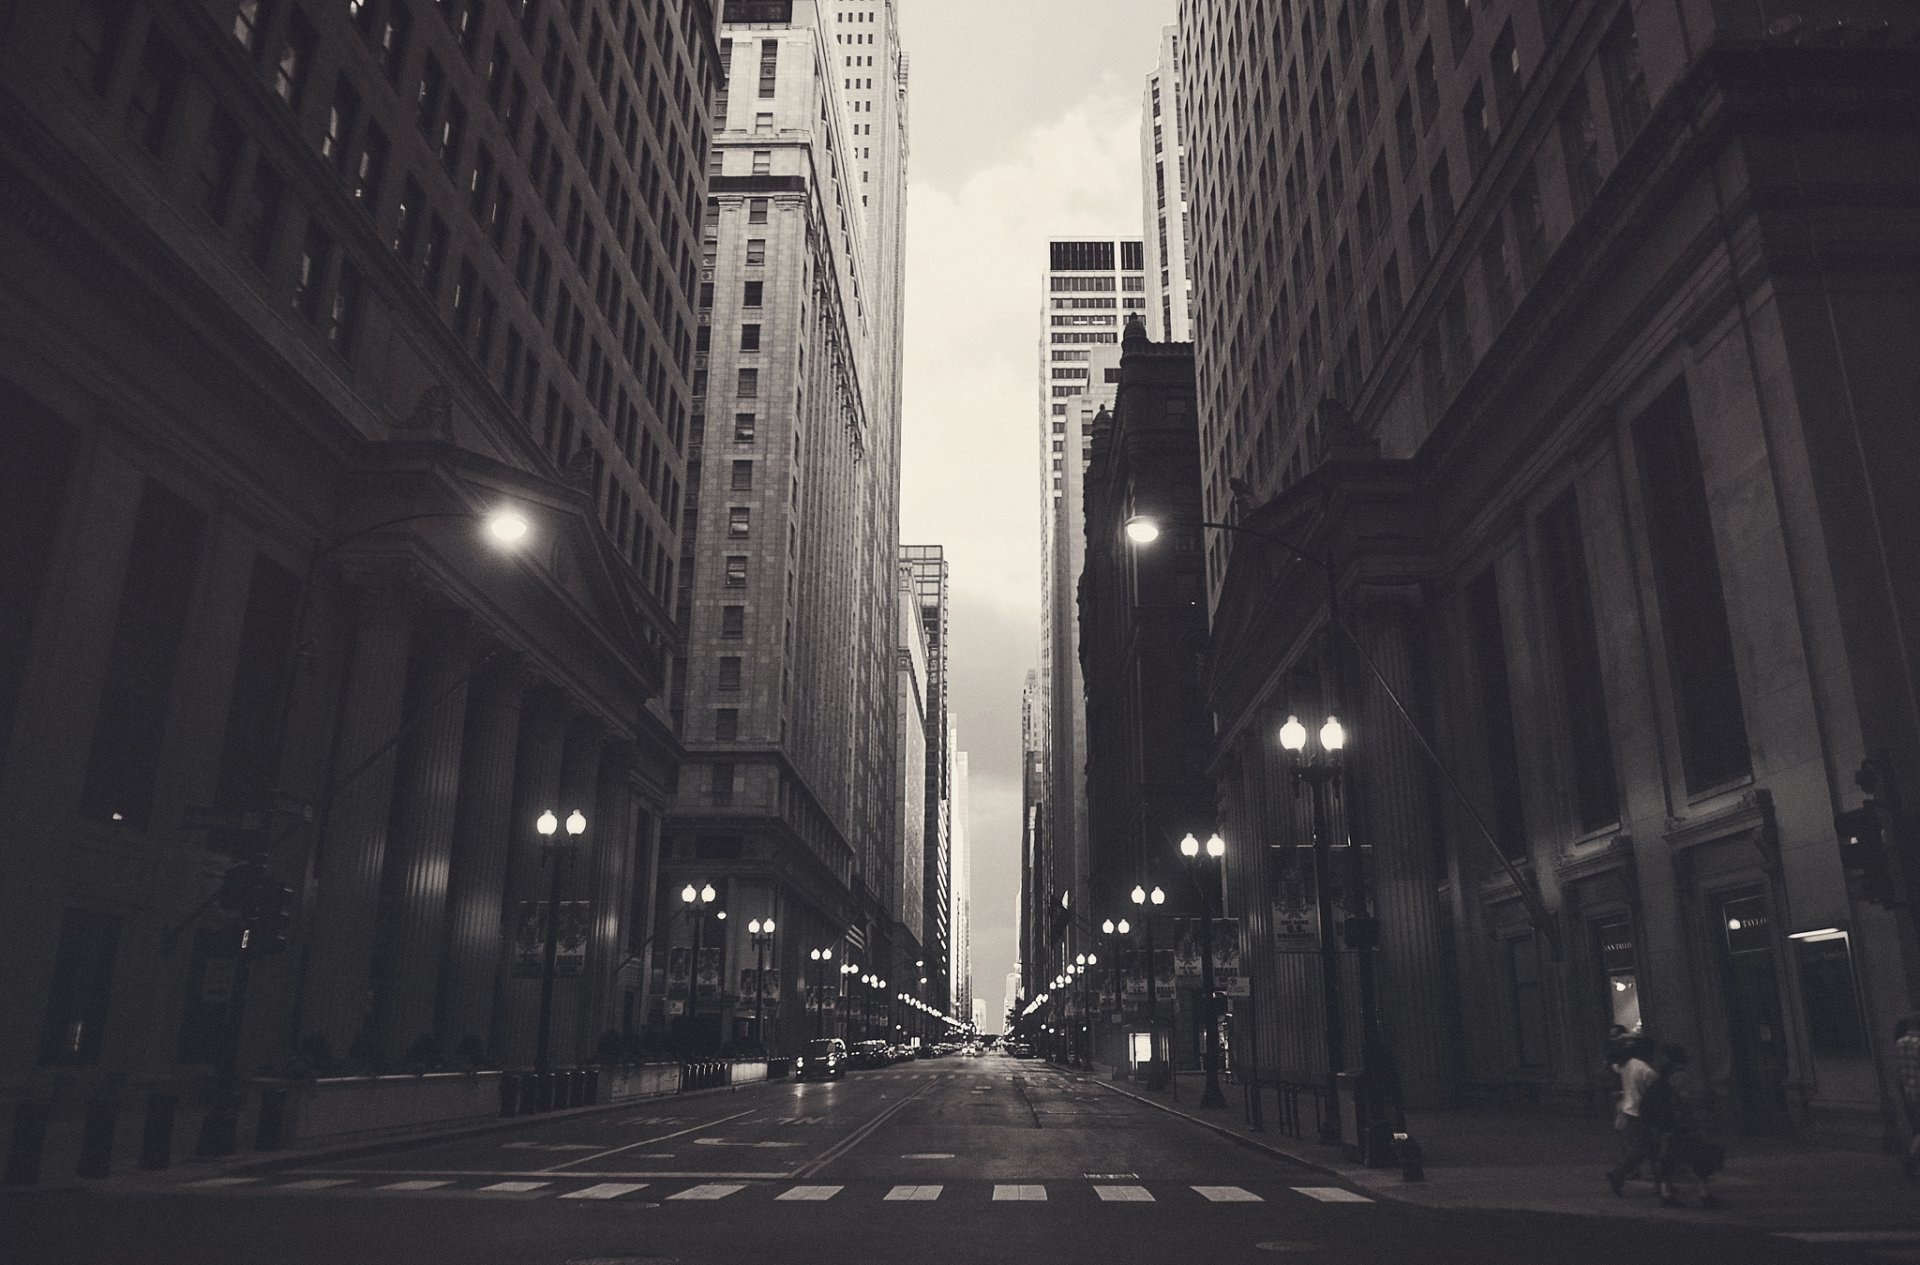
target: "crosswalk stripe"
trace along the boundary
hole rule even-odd
[[[995,1184],[991,1198],[995,1201],[1047,1201],[1047,1194],[1045,1185]]]
[[[239,1177],[227,1176],[199,1180],[186,1184],[191,1187],[204,1188],[236,1186],[255,1183],[262,1180],[256,1177]]]
[[[884,1197],[884,1201],[932,1201],[938,1199],[943,1189],[942,1185],[895,1185]]]
[[[1237,1186],[1205,1186],[1195,1185],[1190,1188],[1211,1202],[1263,1202],[1261,1197]]]
[[[644,1188],[648,1183],[602,1183],[565,1193],[557,1197],[564,1199],[584,1199],[603,1200],[616,1198]]]
[[[279,1190],[313,1190],[326,1189],[349,1184],[354,1180],[350,1178],[314,1178],[278,1184],[274,1189]]]
[[[1872,1243],[1905,1244],[1920,1242],[1920,1231],[1893,1229],[1873,1230],[1780,1232],[1777,1236],[1810,1243]]]
[[[504,1181],[480,1187],[482,1193],[524,1193],[540,1189],[551,1184],[546,1181]]]
[[[745,1183],[706,1183],[689,1188],[668,1197],[673,1200],[716,1200],[725,1198],[745,1188]]]
[[[450,1180],[405,1180],[377,1187],[377,1189],[393,1191],[424,1191],[448,1186],[452,1184]]]
[[[798,1185],[775,1197],[777,1201],[824,1201],[832,1198],[844,1188],[838,1185]]]
[[[1356,1202],[1367,1203],[1374,1202],[1370,1198],[1353,1191],[1338,1187],[1321,1186],[1319,1187],[1298,1187],[1292,1188],[1295,1192],[1323,1202]]]
[[[1094,1190],[1102,1201],[1111,1202],[1154,1202],[1154,1196],[1141,1185],[1095,1185]]]

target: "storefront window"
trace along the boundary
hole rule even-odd
[[[1637,981],[1637,960],[1632,926],[1629,920],[1622,918],[1597,924],[1594,929],[1598,957],[1605,977],[1610,1023],[1636,1034],[1644,1030]]]

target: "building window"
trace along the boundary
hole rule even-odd
[[[758,368],[740,368],[737,372],[736,396],[742,399],[756,399],[758,395]]]
[[[359,325],[362,286],[359,271],[350,264],[344,262],[339,273],[330,309],[327,336],[330,347],[343,358],[351,355],[353,342]]]
[[[301,11],[296,7],[290,15],[285,44],[275,69],[273,89],[289,107],[298,110],[318,39],[316,31]]]
[[[129,0],[81,0],[74,8],[73,25],[66,52],[66,72],[74,82],[100,96],[105,96],[110,83],[120,39],[126,25]],[[242,3],[241,16],[235,19],[235,36],[252,52],[256,52],[257,12],[261,0]]]
[[[714,803],[720,805],[731,804],[735,786],[735,766],[729,762],[722,762],[711,765],[710,791]]]
[[[735,413],[733,438],[735,443],[751,443],[755,441],[757,420],[756,414],[749,412]]]
[[[751,174],[758,176],[763,176],[771,174],[771,151],[761,150],[754,150],[751,156]]]
[[[750,323],[741,325],[740,338],[740,351],[758,351],[760,347],[760,325]]]
[[[147,828],[174,685],[177,662],[195,586],[205,529],[205,517],[198,509],[150,478],[142,489],[85,775],[79,813],[86,819]]]
[[[770,133],[774,130],[773,125],[773,114],[769,112],[760,112],[755,115],[755,133]]]
[[[241,0],[236,10],[232,30],[233,36],[249,53],[257,54],[262,50],[272,6],[268,0]]]
[[[421,131],[431,138],[439,109],[440,99],[444,84],[444,75],[439,62],[429,53],[424,59],[415,102],[416,122]]]
[[[329,237],[316,221],[309,225],[304,241],[296,273],[293,306],[300,316],[310,322],[317,322],[321,309],[321,296],[325,286],[332,245]]]
[[[353,195],[355,200],[368,215],[375,213],[389,157],[389,142],[386,134],[377,122],[369,120],[353,180]]]
[[[738,721],[739,713],[737,708],[724,707],[715,709],[715,723],[714,736],[717,741],[735,741],[738,737]]]
[[[334,96],[329,109],[327,126],[321,142],[321,155],[342,172],[347,170],[349,146],[352,132],[360,109],[360,98],[350,79],[344,73],[337,76]]]
[[[393,0],[388,4],[380,44],[383,69],[389,81],[397,86],[401,82],[411,25],[411,14],[405,0]]]
[[[722,607],[720,636],[725,639],[740,639],[744,637],[744,627],[745,607],[740,605],[728,605]]]
[[[732,461],[730,491],[751,491],[753,487],[754,463],[750,458]]]
[[[766,239],[748,239],[746,247],[746,266],[764,266],[766,259]]]
[[[1545,1000],[1536,938],[1529,934],[1506,939],[1508,973],[1513,1007],[1515,1061],[1520,1068],[1537,1069],[1547,1066],[1547,1024]]]
[[[724,587],[735,588],[746,587],[748,559],[746,555],[728,555],[725,560]]]
[[[1651,111],[1649,96],[1639,52],[1631,7],[1623,7],[1601,44],[1599,55],[1612,121],[1616,153],[1623,153],[1647,121]]]
[[[748,200],[748,224],[764,224],[768,223],[769,200],[764,198],[756,198]]]
[[[113,971],[122,921],[117,915],[70,908],[63,915],[44,1018],[38,1060],[40,1065],[83,1066],[97,1063],[102,1050],[104,1029],[109,1009]]]
[[[1495,570],[1490,566],[1468,584],[1465,594],[1469,645],[1476,672],[1477,700],[1493,806],[1493,828],[1496,844],[1508,858],[1521,858],[1526,850],[1518,749],[1513,720],[1502,614]]]
[[[1499,119],[1503,125],[1512,118],[1521,91],[1520,58],[1516,43],[1512,24],[1510,20],[1503,26],[1490,51],[1490,69]]]
[[[760,55],[758,93],[759,99],[771,99],[776,96],[779,42],[773,38],[760,41]]]
[[[209,123],[207,139],[197,170],[199,189],[197,200],[203,212],[217,223],[224,220],[237,182],[244,137],[241,127],[225,110],[215,107]]]
[[[717,678],[717,690],[724,692],[738,692],[742,687],[742,658],[736,655],[720,656],[718,661]]]
[[[742,305],[747,308],[760,308],[763,302],[764,282],[757,280],[744,282]]]
[[[159,28],[150,29],[130,86],[125,116],[128,133],[140,144],[156,155],[161,153],[177,101],[184,70],[184,59]]]
[[[1474,177],[1478,176],[1490,156],[1492,145],[1491,124],[1483,85],[1477,81],[1462,107],[1462,118],[1468,153],[1470,173]]]
[[[1585,213],[1596,197],[1601,182],[1597,141],[1584,81],[1576,84],[1558,118],[1561,147],[1568,175],[1570,200],[1576,217]]]
[[[1473,0],[1447,0],[1447,5],[1452,52],[1457,63],[1473,36]]]
[[[1751,773],[1750,754],[1706,487],[1685,382],[1677,381],[1632,424],[1642,480],[1647,546],[1652,560],[1687,790],[1696,794]]]
[[[277,172],[262,154],[256,161],[242,224],[244,247],[249,258],[256,266],[264,270],[269,266],[278,230],[283,191],[283,185]]]
[[[1539,531],[1547,604],[1557,648],[1564,713],[1562,722],[1571,747],[1575,820],[1580,833],[1591,833],[1619,821],[1617,788],[1600,649],[1591,598],[1577,495],[1569,489],[1540,518]]]
[[[1605,986],[1610,1022],[1631,1034],[1639,1034],[1643,1029],[1643,1019],[1637,985],[1637,955],[1632,923],[1627,917],[1595,922],[1592,926],[1595,959],[1600,964]]]
[[[729,512],[728,537],[737,539],[750,536],[751,508],[746,506],[730,506]]]

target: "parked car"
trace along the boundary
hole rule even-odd
[[[890,1061],[887,1053],[888,1048],[885,1042],[877,1039],[854,1042],[848,1049],[847,1066],[856,1070],[872,1069],[887,1066]]]
[[[795,1058],[792,1075],[794,1080],[824,1080],[844,1077],[848,1064],[848,1047],[841,1038],[820,1038],[809,1041],[804,1052]]]

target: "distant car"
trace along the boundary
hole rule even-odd
[[[888,1055],[888,1047],[883,1040],[862,1040],[854,1043],[848,1048],[847,1066],[856,1070],[874,1069],[887,1066],[891,1060]]]
[[[821,1080],[843,1078],[847,1071],[849,1052],[846,1044],[841,1038],[821,1038],[809,1041],[804,1053],[795,1057],[792,1074],[795,1080]]]
[[[1004,1049],[1009,1056],[1022,1059],[1030,1058],[1034,1056],[1032,1044],[1024,1040],[1014,1039],[1003,1043]]]

